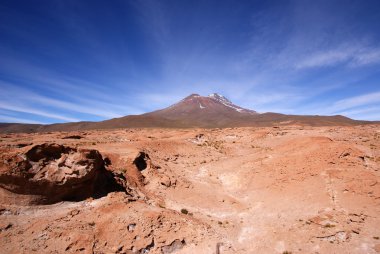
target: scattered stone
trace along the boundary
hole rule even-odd
[[[133,232],[136,226],[136,224],[134,223],[132,223],[128,225],[128,230],[129,232]]]
[[[167,254],[175,252],[178,250],[182,249],[186,244],[185,240],[183,240],[175,239],[171,244],[161,247],[161,251],[163,254]]]

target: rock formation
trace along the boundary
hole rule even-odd
[[[104,161],[101,154],[97,150],[79,149],[69,147],[52,143],[45,143],[40,145],[35,146],[23,153],[3,155],[0,164],[0,187],[6,190],[9,195],[8,202],[18,203],[21,202],[35,204],[45,204],[54,203],[65,200],[70,201],[76,201],[85,199],[89,197],[97,197],[102,196],[111,191],[123,191],[122,186],[117,182],[112,173],[106,170]],[[23,194],[24,199],[18,198],[12,198],[12,194]]]

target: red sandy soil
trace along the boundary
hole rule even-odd
[[[123,129],[98,131],[58,132],[39,134],[0,134],[0,253],[262,253],[380,253],[380,124],[348,127],[314,127],[294,126],[211,129]],[[56,156],[42,151],[37,157],[30,151],[43,144],[49,148],[51,144],[63,145],[66,150]],[[99,152],[105,162],[98,165],[98,158],[92,150]],[[53,191],[60,188],[65,191],[65,196]]]

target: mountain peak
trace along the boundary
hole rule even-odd
[[[208,97],[216,100],[223,103],[223,102],[226,103],[231,104],[233,103],[224,96],[217,93],[213,93],[208,96]]]
[[[177,103],[172,105],[165,109],[159,111],[161,115],[164,114],[168,118],[175,118],[172,116],[191,117],[200,114],[204,117],[206,113],[209,116],[214,115],[218,116],[223,115],[231,117],[236,116],[242,114],[257,114],[257,112],[253,110],[243,108],[234,104],[224,96],[220,94],[216,93],[209,94],[208,96],[203,96],[195,93],[186,97]]]
[[[190,100],[194,98],[201,97],[199,94],[194,93],[184,98],[183,100]]]
[[[196,93],[194,93],[188,96],[189,97],[200,97],[200,95]]]

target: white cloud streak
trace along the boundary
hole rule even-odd
[[[51,118],[66,121],[72,121],[70,122],[80,121],[80,120],[76,118],[68,117],[57,114],[55,114],[40,110],[32,108],[29,106],[20,106],[4,103],[1,102],[0,105],[0,109],[25,113],[41,116],[49,118]]]
[[[331,109],[336,112],[341,112],[341,111],[361,106],[364,106],[374,104],[380,104],[380,92],[372,92],[374,93],[363,94],[365,95],[356,96],[344,99],[338,101],[333,104]]]
[[[13,117],[2,115],[0,115],[0,122],[4,123],[22,123],[39,124],[45,124],[45,123],[28,119],[22,118]]]
[[[35,109],[36,105],[45,108],[57,108],[61,110],[65,110],[74,112],[81,113],[102,117],[107,119],[110,118],[120,117],[124,115],[122,111],[129,110],[133,112],[138,112],[137,110],[127,106],[123,107],[112,104],[106,103],[100,100],[96,100],[83,99],[75,103],[51,98],[37,94],[27,89],[21,88],[12,84],[0,81],[1,87],[0,91],[1,91],[4,97],[3,101],[0,105],[1,108],[9,110],[33,114],[65,121],[80,121],[81,119],[53,114],[49,113],[44,110]],[[66,89],[63,86],[62,89]],[[104,110],[106,109],[112,109],[110,110]],[[116,113],[118,111],[121,113]]]
[[[330,50],[317,52],[309,56],[305,56],[304,59],[295,64],[295,68],[298,69],[322,67],[334,66],[338,64],[345,64],[350,67],[358,67],[371,64],[375,64],[380,63],[380,48],[369,48],[363,45],[361,46],[348,48],[342,47],[335,48]]]
[[[341,112],[340,113],[340,114],[345,115],[355,116],[362,117],[372,113],[376,114],[380,116],[380,105],[377,107],[368,107],[357,109],[349,110]]]

